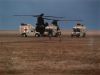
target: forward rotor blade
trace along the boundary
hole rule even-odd
[[[83,21],[81,20],[57,20],[60,21]]]

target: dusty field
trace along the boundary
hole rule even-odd
[[[17,34],[8,34],[6,31],[5,34],[1,32],[0,35],[0,75],[100,75],[100,39],[100,35],[89,35],[85,38],[70,38],[69,35],[62,36],[61,40],[58,38],[53,37],[50,41],[48,37],[34,38],[36,37],[30,37],[24,38],[26,37],[21,37]]]

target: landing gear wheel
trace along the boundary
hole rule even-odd
[[[27,34],[25,33],[20,34],[24,37],[27,37]]]
[[[86,35],[86,33],[84,33],[82,37],[85,37]]]
[[[40,37],[40,34],[36,33],[35,36],[36,37]]]
[[[80,34],[77,34],[76,37],[80,37]]]
[[[61,35],[61,32],[57,32],[55,36],[58,37],[62,36]]]

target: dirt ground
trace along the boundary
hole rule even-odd
[[[5,33],[7,34],[0,34],[0,75],[100,75],[100,35],[88,35],[84,38],[72,38],[68,35],[62,35],[61,39],[55,37],[51,38],[51,40],[47,37],[40,37],[38,38],[34,37],[30,37],[24,38],[26,37],[21,37],[17,34],[11,34]]]

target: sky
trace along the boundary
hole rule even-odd
[[[52,16],[63,17],[68,20],[83,20],[79,23],[81,23],[87,27],[87,29],[94,30],[100,30],[100,7],[99,9],[100,5],[100,0],[0,0],[0,30],[14,30],[18,29],[21,23],[25,23],[32,24],[34,27],[36,23],[36,18],[34,17],[24,17],[26,16],[22,17],[14,16],[12,15],[38,15],[42,13],[43,13],[48,16],[48,15]],[[69,21],[65,22],[59,22],[59,25],[61,29],[72,29],[72,27],[76,25],[77,21]],[[50,21],[45,20],[46,23],[46,21],[50,23]]]

